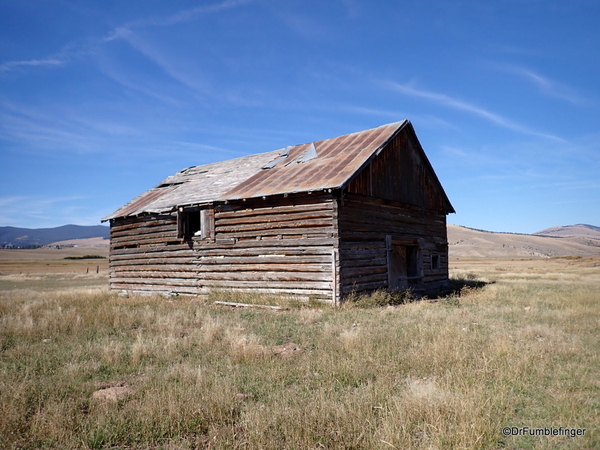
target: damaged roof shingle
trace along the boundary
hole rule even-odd
[[[316,142],[287,147],[281,150],[247,156],[225,161],[187,168],[169,177],[154,188],[137,197],[112,214],[102,219],[104,221],[120,217],[133,216],[145,213],[158,213],[171,211],[179,206],[205,204],[230,200],[267,196],[288,193],[294,193],[343,188],[409,121],[402,121],[367,130]]]

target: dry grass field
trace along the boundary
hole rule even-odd
[[[453,225],[447,225],[450,257],[459,258],[469,257],[474,258],[528,258],[535,257],[539,258],[577,255],[582,256],[600,256],[600,232],[597,227],[582,225],[563,227],[554,227],[545,231],[549,234],[543,235],[535,234],[531,235],[519,234],[486,232]]]
[[[108,247],[64,247],[60,249],[52,248],[24,249],[15,250],[7,249],[0,249],[0,291],[16,289],[40,289],[45,291],[55,289],[66,289],[72,287],[90,287],[101,288],[106,286],[108,282]],[[70,259],[83,257],[87,255],[95,255],[104,257],[104,259]]]
[[[20,261],[0,257],[0,448],[13,449],[195,449],[585,449],[600,448],[600,258],[513,259],[457,259],[451,264],[455,284],[475,285],[434,301],[421,301],[393,307],[363,307],[365,299],[338,309],[271,298],[215,293],[208,300],[189,297],[121,297],[107,291],[105,265],[98,273],[85,273],[86,265],[96,268],[96,260],[63,260],[54,254],[27,259],[22,252]],[[217,306],[215,299],[287,306],[284,310]],[[522,435],[504,436],[503,427],[510,427]]]

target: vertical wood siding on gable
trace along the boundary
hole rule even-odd
[[[349,183],[347,191],[353,193],[385,199],[442,211],[444,210],[443,203],[432,179],[435,175],[424,161],[406,132],[401,132],[391,140],[381,153],[372,160],[370,164]]]

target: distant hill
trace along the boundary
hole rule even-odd
[[[600,239],[600,227],[584,224],[578,224],[576,225],[562,226],[552,227],[533,233],[535,235],[557,237],[568,237],[573,236],[588,237],[598,239]]]
[[[101,225],[91,226],[65,225],[61,227],[33,229],[12,227],[0,227],[0,247],[11,248],[27,248],[47,245],[59,241],[78,239],[101,238],[108,238],[110,233],[109,227]]]
[[[575,225],[549,228],[533,234],[519,234],[488,232],[454,225],[448,225],[449,252],[451,257],[544,257],[567,256],[600,256],[600,227],[589,225]]]

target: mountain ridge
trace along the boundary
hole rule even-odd
[[[70,224],[51,228],[40,228],[36,229],[30,228],[23,228],[8,226],[0,227],[0,247],[9,248],[28,248],[44,246],[55,242],[76,239],[98,238],[99,237],[107,239],[110,234],[110,227],[103,225],[98,225],[86,226]]]
[[[450,257],[547,257],[582,256],[600,256],[600,228],[592,225],[578,224],[566,226],[548,228],[532,234],[523,234],[490,232],[454,225],[447,225],[449,248]]]
[[[558,226],[552,227],[533,233],[533,235],[548,236],[557,236],[561,237],[568,236],[600,236],[600,227],[595,226],[587,224],[574,224],[576,225]]]

